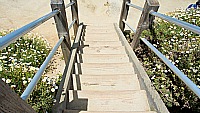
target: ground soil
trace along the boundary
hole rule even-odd
[[[1,11],[0,18],[0,30],[7,29],[15,29],[19,28],[44,15],[50,12],[51,11],[50,4],[50,0],[0,0],[0,13]],[[95,23],[99,21],[99,20],[104,21],[106,22],[104,23],[118,23],[119,18],[120,14],[121,6],[123,0],[78,0],[80,22],[89,23]],[[51,46],[54,46],[57,40],[58,40],[57,33],[55,25],[53,18],[51,19],[35,29],[33,32],[38,33],[43,36],[47,39]],[[195,0],[159,0],[160,4],[159,12],[164,13],[170,12],[175,10],[176,9],[181,8],[185,9],[189,4],[194,3],[197,1]],[[62,55],[60,51],[58,53],[54,58],[53,64],[55,67],[54,71],[48,73],[49,76],[54,76],[59,73],[62,73],[64,68],[64,63],[62,59]],[[132,28],[136,28],[141,12],[134,9],[130,8],[129,16],[128,18],[128,22],[134,27]],[[145,0],[131,0],[133,4],[143,7],[143,5]],[[67,12],[68,20],[70,24],[71,20],[70,8],[66,10]],[[69,0],[65,0],[65,4],[69,3]],[[72,31],[70,31],[71,36],[73,36]]]

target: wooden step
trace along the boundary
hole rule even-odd
[[[87,32],[85,33],[116,33],[115,29],[99,28],[93,28],[87,27],[85,31]]]
[[[146,94],[147,93],[143,90],[135,90],[137,91],[131,90],[128,91],[124,90],[118,90],[116,91],[69,91],[69,95],[70,95],[69,99],[69,103],[67,105],[67,109],[70,110],[74,110],[95,111],[150,111],[150,110]]]
[[[80,58],[79,63],[128,63],[129,61],[129,59],[127,55],[125,54],[79,54],[78,58],[79,60]]]
[[[120,41],[83,41],[81,42],[82,44],[81,45],[92,47],[106,46],[116,46],[114,47],[118,46],[122,46],[122,45]]]
[[[103,46],[99,47],[88,47],[80,48],[80,54],[126,54],[125,49],[123,46],[115,46],[117,47],[109,46]]]
[[[116,34],[116,31],[113,29],[99,29],[91,28],[87,28],[85,31],[86,34],[100,34],[102,33],[105,34],[103,33],[108,34]]]
[[[76,74],[81,74],[94,75],[98,74],[96,75],[102,74],[102,75],[123,74],[135,74],[134,69],[132,66],[132,63],[83,63],[79,64],[75,63],[76,70]]]
[[[73,110],[64,110],[64,113],[158,113],[154,111],[144,111],[140,112],[136,111],[87,111]]]
[[[139,82],[137,77],[138,76],[133,74],[131,75],[77,75],[73,74],[73,83],[75,90],[108,90],[140,90],[140,87]]]
[[[118,39],[118,36],[116,32],[110,33],[100,33],[94,32],[92,33],[86,33],[86,35],[84,36],[89,37],[106,37],[110,38],[117,37]]]
[[[118,34],[106,34],[100,33],[102,34],[98,33],[99,34],[95,33],[97,34],[88,34],[83,37],[82,36],[82,41],[119,41],[119,39],[117,35]]]

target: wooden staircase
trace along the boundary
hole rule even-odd
[[[122,44],[114,28],[114,25],[110,23],[106,24],[88,24],[85,30],[83,38],[82,36],[80,47],[77,56],[78,56],[75,65],[75,72],[72,77],[73,85],[73,90],[69,90],[69,101],[67,104],[67,108],[63,111],[66,113],[154,113],[154,111],[151,111],[145,90],[141,90],[138,78],[134,71],[133,64],[129,60],[128,54],[126,52],[125,48]]]

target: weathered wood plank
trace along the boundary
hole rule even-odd
[[[136,74],[132,74],[128,75],[124,74],[120,75],[117,74],[113,75],[101,75],[103,74],[95,75],[75,75],[74,73],[73,78],[73,84],[77,86],[73,88],[75,89],[74,90],[99,90],[103,91],[112,90],[140,90],[140,87],[138,79]],[[82,82],[79,82],[80,81]]]
[[[0,113],[36,113],[33,108],[32,109],[30,105],[29,105],[23,100],[13,91],[12,90],[9,85],[8,85],[5,83],[0,79]]]
[[[85,46],[94,47],[107,46],[116,46],[114,47],[118,46],[122,46],[121,42],[119,41],[82,41],[82,44],[80,45]]]
[[[158,112],[150,111],[144,111],[140,112],[136,111],[86,111],[72,110],[65,110],[64,113],[156,113]]]
[[[114,47],[112,46],[102,46],[100,47],[86,47],[79,49],[81,50],[80,53],[83,54],[126,54],[125,49],[123,46]]]
[[[82,67],[78,70],[82,72],[78,72],[81,74],[96,75],[100,74],[104,75],[108,74],[106,75],[115,74],[133,74],[135,73],[133,67],[132,68],[132,63],[81,63],[83,64],[78,64],[77,63],[78,67]]]
[[[137,91],[130,90],[124,91],[126,90],[122,90],[104,91],[88,91],[84,90],[84,91],[69,91],[70,97],[69,96],[70,102],[67,108],[67,109],[72,110],[77,110],[98,111],[150,111],[146,95],[146,92],[143,90],[135,90]]]
[[[127,55],[125,54],[82,54],[80,55],[79,56],[80,62],[78,63],[128,63],[129,61],[129,59]]]
[[[67,62],[70,54],[71,44],[69,32],[67,19],[66,14],[64,0],[51,0],[51,6],[52,10],[60,9],[58,10],[60,10],[60,13],[54,17],[54,19],[55,21],[58,34],[59,39],[60,38],[63,37],[65,38],[62,43],[61,45],[63,56],[66,64]]]

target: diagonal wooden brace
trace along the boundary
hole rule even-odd
[[[159,7],[159,2],[156,0],[146,0],[140,19],[137,27],[136,32],[134,35],[133,40],[131,44],[131,47],[134,49],[138,46],[139,42],[140,38],[139,40],[141,34],[144,30],[149,29],[150,26],[152,26],[154,18],[154,16],[150,15],[149,12],[153,10],[153,11],[157,12]]]

